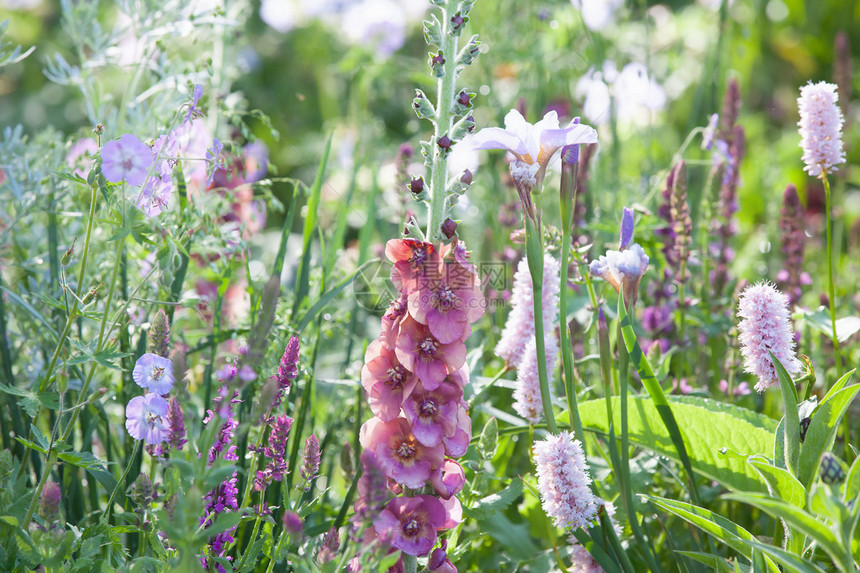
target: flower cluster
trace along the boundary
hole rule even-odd
[[[811,278],[803,269],[804,254],[806,239],[804,220],[804,209],[801,203],[795,186],[789,183],[783,195],[783,207],[780,214],[779,227],[780,231],[781,247],[784,257],[784,266],[777,275],[777,280],[788,295],[790,305],[794,305],[800,300],[803,286],[812,284]]]
[[[538,372],[538,362],[535,334],[533,292],[532,280],[527,259],[522,258],[515,273],[511,301],[511,309],[500,339],[495,349],[495,354],[505,360],[508,366],[517,369],[517,384],[514,394],[514,409],[531,423],[538,423],[543,415]],[[551,254],[544,254],[544,261],[542,299],[543,321],[545,325],[556,324],[559,306],[559,282],[560,264]],[[554,330],[547,328],[544,338],[545,358],[548,372],[552,372],[556,364],[559,352],[559,345]]]
[[[758,379],[755,388],[759,393],[778,382],[776,369],[771,360],[771,353],[777,358],[789,374],[797,374],[801,369],[801,362],[797,359],[794,349],[794,339],[788,309],[788,297],[769,283],[763,282],[746,288],[740,296],[737,315],[741,319],[738,325],[740,343],[746,371],[755,375]]]
[[[392,546],[411,555],[427,555],[436,543],[437,531],[457,525],[461,509],[455,496],[464,485],[463,467],[451,459],[465,455],[471,436],[471,420],[462,394],[470,376],[465,366],[466,350],[465,341],[471,333],[471,324],[483,314],[484,304],[475,270],[462,243],[456,240],[452,245],[440,245],[409,239],[398,239],[387,242],[386,255],[393,264],[390,278],[400,293],[383,318],[380,338],[368,347],[361,380],[375,417],[361,427],[360,442],[366,453],[362,464],[372,463],[386,477],[391,491],[416,490],[430,484],[438,497],[426,495],[400,497],[390,501],[374,519],[374,534],[390,539]],[[379,493],[363,491],[356,508],[379,504]]]
[[[254,479],[254,490],[263,491],[273,481],[280,481],[287,472],[288,466],[286,458],[286,449],[293,420],[286,415],[282,415],[271,421],[271,431],[268,441],[268,445],[258,449],[256,445],[248,445],[249,450],[261,452],[269,461],[263,470],[258,470]]]
[[[804,169],[812,176],[818,177],[836,169],[835,165],[846,162],[842,144],[842,135],[843,115],[837,104],[838,99],[837,86],[826,82],[820,82],[816,84],[811,83],[802,87],[798,103],[800,119],[798,123],[801,138],[800,146],[803,150],[803,160],[806,165]]]
[[[533,447],[534,459],[543,509],[553,520],[556,527],[565,528],[569,527],[573,528],[588,527],[596,520],[598,511],[603,502],[593,494],[589,486],[591,481],[580,441],[573,439],[573,435],[565,430],[556,435],[550,435],[544,440],[536,441]]]

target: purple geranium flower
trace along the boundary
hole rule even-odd
[[[196,107],[203,94],[203,86],[199,84],[196,84],[193,90],[192,99],[189,105],[186,117],[184,122],[191,122],[194,118],[202,116],[204,114]]]
[[[214,138],[212,147],[207,149],[205,160],[207,167],[207,177],[206,182],[207,186],[212,184],[216,171],[220,169],[219,158],[223,149],[223,145],[218,138]]]
[[[148,444],[159,444],[165,440],[168,434],[168,429],[165,423],[169,407],[168,402],[158,394],[149,393],[144,396],[138,396],[131,399],[126,408],[126,427],[129,433],[134,439],[143,440]]]
[[[123,134],[119,141],[110,141],[105,144],[102,150],[102,173],[109,182],[118,183],[125,179],[130,185],[139,185],[143,183],[154,160],[152,150],[138,138],[131,134]]]
[[[132,375],[133,380],[140,386],[157,394],[162,395],[169,393],[174,384],[173,367],[171,360],[152,353],[148,353],[141,356],[137,361],[133,370]]]

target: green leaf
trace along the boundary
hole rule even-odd
[[[737,493],[724,495],[724,498],[748,504],[758,508],[774,517],[784,520],[788,525],[805,534],[816,541],[821,548],[825,551],[838,563],[844,553],[839,541],[833,532],[807,512],[784,501],[764,495],[758,494]]]
[[[480,500],[472,507],[465,511],[467,514],[478,519],[488,519],[491,513],[504,510],[512,503],[522,496],[523,492],[523,481],[519,478],[515,478],[500,492],[489,495]]]
[[[17,294],[0,284],[0,290],[4,291],[10,300],[24,309],[44,326],[47,332],[48,332],[52,335],[54,339],[60,339],[57,333],[53,328],[50,322],[46,318],[27,302]]]
[[[725,559],[715,555],[706,553],[689,551],[684,551],[676,550],[675,553],[704,564],[710,567],[719,573],[731,573],[736,570],[728,564]]]
[[[785,429],[784,433],[785,439],[785,457],[788,468],[795,476],[798,472],[798,462],[800,446],[800,422],[797,410],[797,392],[793,381],[788,373],[773,353],[769,352],[772,363],[776,370],[783,396],[785,409]]]
[[[297,328],[297,332],[302,332],[309,323],[316,318],[319,313],[324,309],[327,304],[355,279],[356,275],[374,262],[370,261],[361,266],[339,282],[326,291],[313,305],[304,315]]]
[[[759,473],[767,485],[770,493],[774,497],[781,498],[799,508],[803,509],[806,505],[806,491],[802,484],[788,471],[782,468],[776,467],[767,460],[761,457],[752,457],[747,460]]]
[[[822,404],[827,401],[837,392],[843,389],[852,376],[856,369],[852,369],[837,380],[829,390],[825,396],[822,400]]]
[[[59,410],[59,394],[56,392],[35,392],[31,390],[10,386],[6,384],[0,384],[0,391],[20,398],[18,402],[31,418],[35,416],[40,405],[48,409],[55,410]]]
[[[816,475],[821,455],[832,447],[838,428],[839,422],[850,404],[860,389],[860,384],[855,384],[837,392],[821,403],[814,413],[799,454],[798,478],[801,483],[808,487]]]
[[[809,325],[828,337],[832,337],[832,325],[829,311],[822,306],[814,311],[805,310],[801,310],[799,314],[804,318]],[[860,330],[860,317],[852,316],[840,318],[836,322],[836,331],[838,342],[844,342],[854,334]]]
[[[719,483],[732,490],[743,491],[767,491],[754,468],[745,462],[745,456],[726,456],[720,454],[723,448],[748,455],[766,455],[770,453],[776,421],[770,418],[736,406],[721,404],[713,400],[689,396],[678,399],[671,397],[672,409],[678,421],[685,429],[692,467],[695,472]],[[628,396],[628,420],[629,438],[632,443],[678,461],[678,454],[652,400],[641,396]],[[601,398],[580,403],[580,414],[584,429],[607,435],[609,431],[605,400]],[[611,398],[615,428],[620,426],[620,398]],[[566,414],[559,416],[559,423],[566,423]]]
[[[848,500],[854,499],[860,492],[860,457],[856,457],[847,473],[846,479],[842,486],[843,499]]]
[[[690,496],[697,501],[697,489],[694,481],[692,465],[677,420],[660,384],[640,347],[624,304],[623,296],[618,296],[618,314],[622,337],[630,359],[636,368],[642,383],[649,395],[660,417],[677,452],[678,456],[687,474],[690,485]]]

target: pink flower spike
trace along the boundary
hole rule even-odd
[[[110,141],[104,144],[101,154],[102,162],[102,173],[109,182],[118,183],[124,180],[130,185],[140,185],[144,182],[150,168],[154,164],[153,150],[132,134],[123,134],[118,141]]]
[[[418,556],[423,556],[428,554],[436,543],[437,537],[437,529],[441,529],[445,525],[447,514],[445,506],[435,497],[428,495],[421,495],[414,497],[401,497],[391,500],[381,512],[374,521],[374,527],[380,538],[390,534],[391,545],[409,555]]]
[[[803,150],[804,169],[811,175],[817,177],[832,171],[836,171],[835,165],[845,162],[842,140],[842,127],[844,122],[841,110],[837,104],[838,98],[837,85],[825,82],[803,86],[798,101],[800,120],[798,124],[802,139],[799,145]]]
[[[386,348],[377,340],[368,347],[365,357],[365,364],[362,370],[362,385],[369,397],[369,402],[374,415],[387,422],[396,418],[400,413],[403,402],[411,393],[418,380],[414,375],[401,365],[396,356],[394,351]]]
[[[436,390],[449,372],[453,372],[461,368],[465,362],[466,354],[465,344],[459,340],[449,344],[444,344],[434,337],[427,326],[420,324],[411,318],[406,316],[401,324],[395,352],[398,360],[408,370],[416,375],[426,390]]]
[[[754,374],[758,379],[754,389],[760,393],[778,383],[776,369],[771,360],[770,353],[774,355],[791,376],[800,372],[802,365],[795,355],[793,334],[788,307],[788,297],[779,291],[771,283],[762,282],[746,288],[740,296],[737,315],[741,319],[738,326],[745,371]]]

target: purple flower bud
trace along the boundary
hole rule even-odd
[[[150,353],[155,354],[163,358],[169,358],[170,348],[170,327],[169,320],[163,309],[158,309],[148,333],[149,341],[149,349]]]
[[[471,185],[473,180],[473,176],[472,172],[468,169],[466,169],[461,176],[460,181],[466,185]]]
[[[431,62],[431,66],[435,68],[435,67],[444,65],[446,61],[441,50],[436,54],[436,55],[432,57]]]
[[[416,178],[412,178],[410,182],[409,187],[410,191],[415,195],[420,195],[424,190],[425,185],[424,182],[423,177],[418,177]]]
[[[61,500],[61,490],[59,485],[53,481],[47,481],[43,487],[40,499],[40,514],[45,521],[50,524],[58,519]]]
[[[144,473],[140,473],[140,474],[131,487],[131,497],[137,506],[142,508],[147,507],[154,501],[155,495],[155,489],[148,475]]]
[[[285,511],[282,519],[283,525],[286,531],[292,534],[303,532],[303,523],[299,515],[292,511],[288,510]]]
[[[465,107],[471,107],[471,99],[469,95],[466,91],[460,91],[457,98],[457,103]]]
[[[446,238],[451,239],[456,233],[457,223],[449,218],[441,225],[441,229]]]
[[[633,239],[634,229],[634,213],[632,209],[624,206],[623,211],[622,220],[620,228],[620,249],[622,250],[626,248],[630,245]]]
[[[463,17],[459,11],[451,18],[451,29],[452,33],[457,34],[462,28],[469,19]]]
[[[444,151],[449,151],[452,145],[452,141],[447,134],[440,137],[437,141],[437,145]]]

